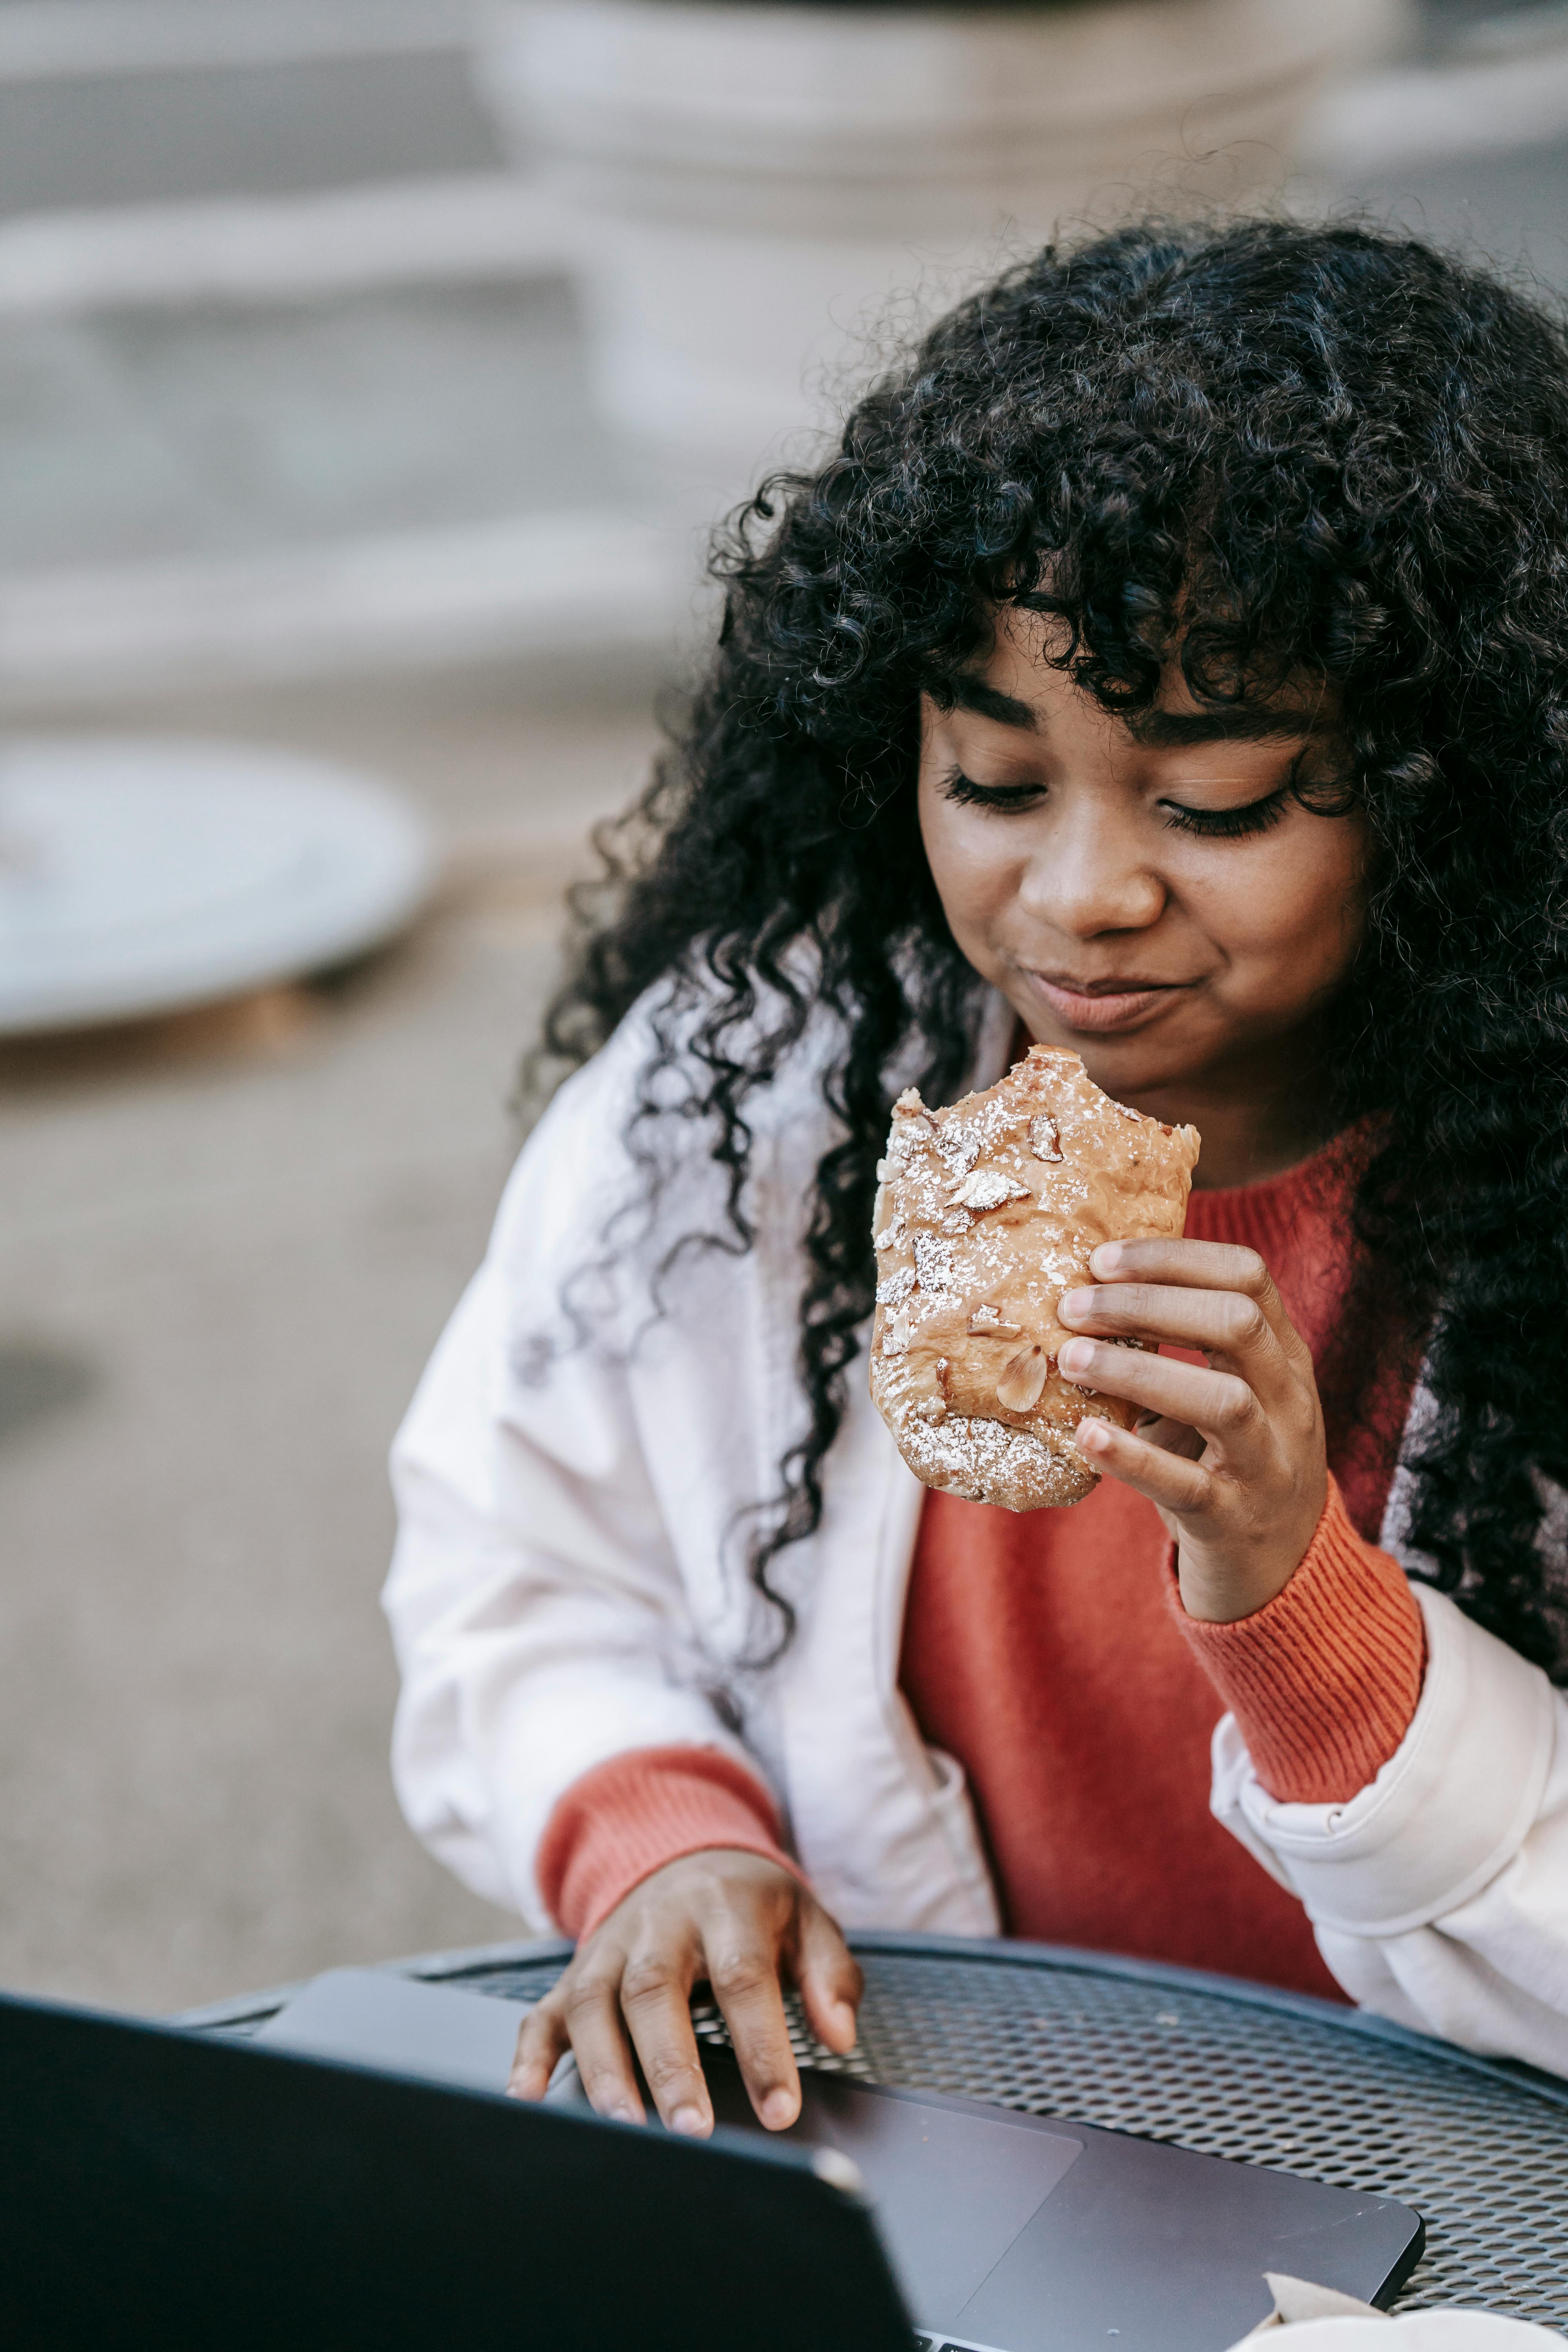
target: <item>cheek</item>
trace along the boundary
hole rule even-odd
[[[961,937],[984,928],[993,914],[1010,900],[1018,887],[1015,858],[999,856],[998,829],[994,824],[976,824],[973,814],[956,807],[922,782],[920,796],[920,822],[922,841],[936,889],[953,931]]]
[[[1307,817],[1306,824],[1321,830],[1317,840],[1293,824],[1233,864],[1205,860],[1204,868],[1189,877],[1184,895],[1190,908],[1237,973],[1270,974],[1291,993],[1314,994],[1347,971],[1363,932],[1365,918],[1364,847],[1348,829],[1349,821]]]

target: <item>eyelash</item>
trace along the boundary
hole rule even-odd
[[[944,778],[942,789],[946,797],[958,804],[1006,813],[1032,804],[1043,794],[1043,786],[987,787],[974,782],[955,768]]]
[[[1273,828],[1282,820],[1290,786],[1287,784],[1250,803],[1224,811],[1194,811],[1171,803],[1163,803],[1170,829],[1204,838],[1234,840],[1258,835]]]
[[[1170,803],[1163,803],[1170,829],[1202,838],[1233,840],[1257,835],[1273,828],[1282,820],[1295,778],[1250,803],[1224,811],[1196,811]],[[954,769],[943,782],[944,795],[955,803],[1005,814],[1034,805],[1043,794],[1044,786],[986,787]]]

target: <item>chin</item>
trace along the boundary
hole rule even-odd
[[[1020,1016],[1032,1041],[1078,1054],[1092,1081],[1113,1098],[1132,1101],[1141,1094],[1164,1089],[1194,1074],[1203,1057],[1189,1051],[1184,1052],[1174,1041],[1152,1029],[1123,1034],[1079,1034],[1053,1022]]]

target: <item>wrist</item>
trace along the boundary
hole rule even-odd
[[[1308,1554],[1327,1498],[1325,1487],[1287,1534],[1244,1548],[1209,1544],[1178,1530],[1176,1565],[1181,1601],[1184,1614],[1201,1623],[1232,1624],[1259,1612],[1282,1592]]]
[[[780,1823],[769,1795],[755,1775],[719,1750],[675,1746],[625,1751],[584,1774],[557,1802],[538,1853],[537,1870],[541,1892],[564,1933],[583,1942],[637,1886],[680,1857],[722,1849],[747,1851],[789,1865],[780,1843]]]

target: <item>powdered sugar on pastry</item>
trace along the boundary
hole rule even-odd
[[[1136,1410],[1117,1400],[1087,1394],[1058,1374],[1057,1355],[1069,1335],[1055,1313],[1063,1292],[1087,1280],[1089,1254],[1104,1240],[1181,1235],[1199,1139],[1195,1128],[1165,1126],[1110,1099],[1089,1077],[1076,1053],[1037,1045],[999,1083],[944,1110],[929,1110],[911,1088],[895,1105],[874,1217],[879,1279],[870,1363],[871,1395],[910,1467],[925,1484],[1018,1511],[1076,1502],[1099,1481],[1072,1440],[1085,1413],[1131,1426]]]

